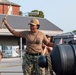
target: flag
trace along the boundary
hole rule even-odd
[[[64,44],[64,39],[62,37],[59,42],[59,44]]]

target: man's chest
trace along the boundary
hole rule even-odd
[[[44,39],[39,35],[27,35],[26,38],[26,42],[29,43],[33,43],[37,44],[42,43],[42,39]]]

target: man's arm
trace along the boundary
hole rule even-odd
[[[54,47],[55,43],[50,42],[48,43],[45,44],[50,47]]]
[[[54,47],[55,43],[49,42],[47,45],[51,47]]]
[[[18,37],[20,37],[20,32],[15,31],[8,23],[5,17],[3,20],[4,24],[10,32],[14,35]]]

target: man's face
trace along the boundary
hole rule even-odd
[[[49,41],[50,43],[51,38],[47,38]]]
[[[37,25],[34,25],[30,24],[30,28],[31,32],[36,32],[37,30]]]

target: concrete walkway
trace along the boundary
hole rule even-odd
[[[0,75],[23,75],[22,70],[22,62],[21,58],[3,58],[1,62],[0,63]]]

